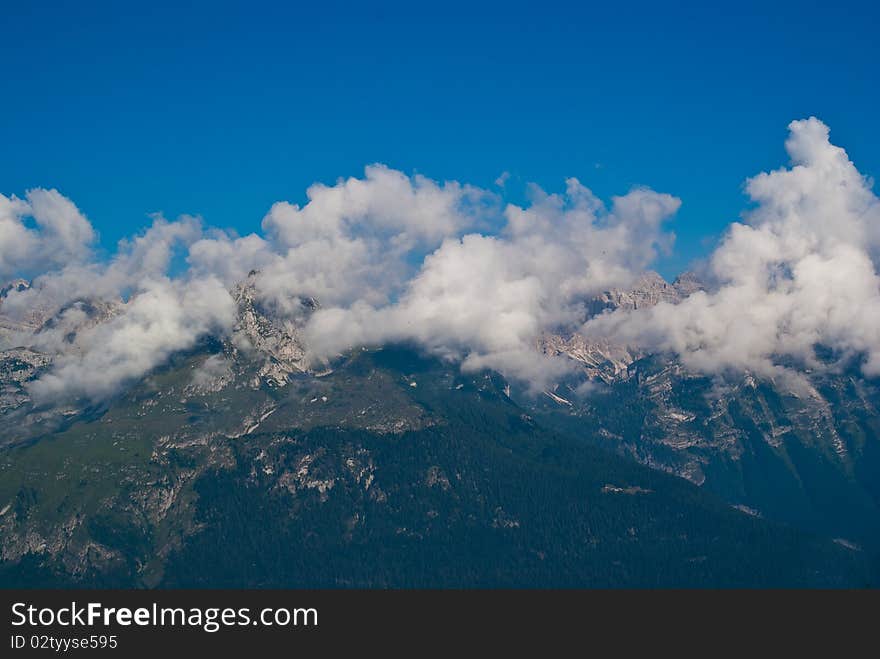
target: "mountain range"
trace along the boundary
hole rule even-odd
[[[321,305],[315,298],[300,298],[301,318],[279,315],[258,296],[258,271],[231,289],[237,319],[229,336],[204,335],[195,347],[181,351],[107,401],[73,400],[53,406],[32,398],[31,384],[52,370],[56,356],[39,337],[57,335],[75,352],[77,333],[112,320],[127,304],[84,298],[59,309],[32,309],[24,316],[4,316],[2,301],[11,290],[24,291],[31,283],[20,279],[0,288],[0,371],[0,583],[19,586],[256,587],[651,587],[876,586],[880,545],[880,385],[852,368],[803,374],[798,386],[745,373],[713,378],[687,369],[674,355],[561,330],[536,337],[535,350],[569,360],[570,374],[541,391],[492,371],[471,372],[407,345],[364,346],[317,367],[309,361],[301,323]],[[705,286],[690,272],[669,283],[649,272],[630,288],[608,290],[583,302],[584,317],[680,301]]]

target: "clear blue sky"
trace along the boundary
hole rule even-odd
[[[783,146],[788,121],[815,114],[831,126],[833,141],[845,146],[864,174],[880,174],[880,138],[877,131],[880,10],[875,3],[748,2],[468,3],[284,3],[38,2],[4,2],[0,62],[0,192],[21,194],[32,186],[56,187],[74,200],[95,224],[107,246],[144,225],[150,212],[201,214],[209,224],[254,231],[273,200],[302,201],[308,184],[361,173],[365,164],[376,162],[439,179],[455,179],[489,187],[502,171],[511,172],[513,189],[531,180],[551,191],[562,190],[564,177],[575,176],[605,199],[638,183],[682,197],[684,204],[675,223],[678,240],[675,256],[660,265],[669,276],[706,250],[706,245],[744,208],[743,178],[786,161]]]

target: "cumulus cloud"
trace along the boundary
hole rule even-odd
[[[679,207],[678,199],[641,188],[614,199],[609,209],[575,179],[568,180],[564,195],[548,194],[533,186],[529,206],[501,205],[497,194],[458,182],[441,183],[376,165],[366,168],[364,176],[309,188],[305,205],[276,202],[263,220],[264,234],[241,236],[208,227],[192,216],[170,221],[158,216],[144,232],[120,243],[111,258],[98,259],[85,250],[95,233],[73,204],[55,192],[30,192],[26,201],[4,198],[5,231],[32,251],[40,240],[45,269],[27,290],[11,291],[3,302],[2,314],[19,319],[36,314],[53,320],[30,338],[15,334],[13,339],[56,355],[53,370],[30,387],[39,400],[77,396],[100,400],[160,364],[174,351],[190,348],[204,333],[228,334],[234,323],[234,305],[227,290],[254,270],[258,296],[283,316],[298,317],[302,297],[316,297],[322,306],[304,329],[311,358],[324,361],[354,346],[407,341],[446,358],[461,360],[466,368],[496,368],[513,376],[537,380],[559,374],[565,363],[541,356],[534,348],[535,339],[546,327],[570,323],[581,314],[584,297],[612,285],[626,285],[673,239],[661,225]],[[184,254],[188,269],[172,277],[170,270],[174,254]],[[96,311],[94,299],[109,302],[101,322],[90,322]],[[20,219],[31,213],[41,230],[27,228]],[[10,271],[21,270],[8,258]]]
[[[308,189],[306,205],[276,202],[263,220],[264,235],[241,236],[204,226],[198,219],[186,216],[172,222],[158,216],[144,232],[121,242],[110,258],[99,258],[88,248],[96,234],[71,202],[55,191],[30,191],[25,199],[0,197],[0,272],[4,276],[21,275],[34,277],[30,289],[9,291],[2,303],[2,315],[24,329],[4,332],[0,348],[24,344],[56,355],[53,371],[32,385],[33,396],[42,400],[67,396],[104,397],[161,363],[172,352],[189,348],[205,333],[227,334],[233,325],[233,301],[227,289],[256,269],[258,294],[280,314],[298,315],[301,297],[317,297],[324,305],[383,304],[399,293],[425,253],[432,251],[448,236],[490,225],[498,216],[497,198],[489,192],[455,182],[439,183],[418,175],[411,177],[377,164],[366,168],[364,177],[341,180],[331,186],[317,184]],[[172,262],[182,255],[189,267],[183,272],[172,272]],[[92,322],[95,311],[111,319]],[[97,309],[94,300],[106,301],[110,307]],[[29,322],[35,320],[40,330],[31,334]],[[211,306],[200,302],[202,295],[211,295]]]
[[[306,295],[318,298],[325,305],[350,305],[356,302],[381,303],[400,290],[412,270],[410,256],[435,248],[445,238],[488,223],[493,211],[495,196],[483,190],[454,182],[439,184],[422,176],[409,177],[399,172],[377,165],[366,168],[364,179],[349,178],[334,186],[314,185],[307,192],[309,201],[303,208],[284,202],[275,204],[263,222],[264,229],[284,256],[264,269],[262,285],[264,290],[279,301],[292,295]]]
[[[610,210],[575,179],[569,179],[565,195],[549,195],[534,187],[532,204],[525,208],[510,204],[504,211],[506,222],[499,235],[468,234],[460,238],[450,238],[425,259],[420,271],[409,282],[398,302],[378,307],[360,301],[350,307],[323,309],[314,314],[306,328],[307,344],[313,356],[324,357],[356,345],[408,341],[451,359],[461,360],[466,369],[492,368],[539,385],[564,370],[566,363],[537,354],[534,341],[547,328],[570,324],[582,316],[585,299],[607,287],[630,284],[672,238],[661,226],[679,207],[679,199],[640,188],[614,200]]]
[[[235,307],[223,284],[218,279],[197,279],[183,282],[164,280],[145,282],[141,290],[126,306],[122,313],[83,332],[76,340],[75,349],[63,353],[57,357],[52,371],[30,385],[31,394],[38,403],[82,397],[99,401],[117,392],[120,388],[165,362],[174,352],[191,348],[200,337],[214,333],[221,333],[234,322]]]
[[[678,305],[664,304],[632,312],[616,312],[589,322],[583,331],[678,354],[687,366],[708,373],[747,370],[768,375],[778,374],[781,364],[793,362],[809,368],[822,368],[828,359],[817,359],[817,346],[832,350],[837,362],[862,357],[865,374],[880,375],[880,279],[877,274],[880,245],[880,201],[871,191],[872,182],[861,175],[843,150],[829,142],[829,128],[816,118],[792,122],[786,146],[792,166],[759,175],[747,181],[746,191],[755,204],[740,223],[734,223],[709,259],[709,268],[717,283],[712,291],[695,293]]]
[[[3,315],[18,319],[37,313],[47,318],[76,300],[89,299],[120,301],[138,292],[145,282],[168,275],[175,250],[184,250],[203,233],[199,220],[185,216],[176,221],[170,222],[157,215],[148,228],[136,236],[120,241],[112,258],[101,260],[92,255],[87,260],[71,253],[69,258],[60,260],[47,270],[35,275],[31,287],[25,290],[11,292],[3,301]]]
[[[860,358],[865,374],[880,374],[880,203],[844,151],[830,143],[828,128],[816,119],[792,122],[787,146],[791,165],[750,179],[745,188],[754,205],[728,232],[706,261],[713,284],[679,303],[604,314],[583,324],[590,297],[609,289],[629,287],[674,239],[666,224],[681,204],[677,198],[639,187],[605,204],[575,178],[569,179],[563,193],[550,194],[532,185],[526,205],[503,204],[499,194],[457,182],[443,183],[373,165],[362,176],[308,188],[306,204],[275,203],[264,218],[262,233],[243,236],[206,226],[196,217],[154,218],[150,226],[102,258],[92,248],[96,233],[74,204],[55,191],[33,190],[23,198],[0,196],[0,274],[30,276],[32,287],[6,293],[0,313],[6,320],[0,348],[25,344],[56,356],[51,371],[30,386],[34,397],[42,402],[74,397],[102,400],[161,364],[175,351],[189,349],[207,334],[227,336],[234,328],[236,308],[228,289],[251,274],[260,302],[290,322],[301,322],[308,356],[317,364],[353,348],[405,341],[470,369],[490,368],[540,387],[560,377],[569,366],[565,360],[545,356],[534,348],[542,332],[562,329],[676,354],[688,367],[708,373],[745,370],[777,375],[782,364],[826,368],[829,353],[837,360]],[[303,321],[302,298],[315,297],[322,306]],[[42,318],[40,330],[25,321]]]
[[[87,259],[90,253],[90,247],[97,237],[93,227],[72,202],[56,190],[34,189],[27,192],[25,199],[0,195],[0,277],[9,277],[16,274],[34,274],[59,265]]]
[[[165,361],[173,352],[190,348],[206,333],[225,334],[234,321],[234,304],[225,286],[217,276],[183,273],[173,279],[169,276],[175,252],[184,251],[204,233],[199,220],[185,216],[173,222],[156,215],[148,229],[119,243],[112,257],[102,259],[85,247],[95,233],[70,201],[56,192],[35,191],[28,194],[29,208],[41,229],[24,239],[44,256],[42,262],[45,270],[34,277],[30,288],[10,290],[3,300],[0,314],[13,324],[0,340],[0,349],[25,346],[54,356],[53,369],[29,386],[33,399],[41,405],[81,398],[100,401]],[[28,269],[23,267],[13,273],[27,275]]]
[[[443,239],[489,223],[497,205],[497,198],[487,191],[455,182],[439,183],[419,175],[410,177],[381,165],[366,167],[364,179],[347,178],[332,186],[316,184],[307,189],[308,202],[302,206],[286,202],[276,202],[263,220],[264,237],[253,235],[238,237],[218,233],[193,244],[189,258],[195,271],[217,273],[230,282],[241,279],[251,270],[260,270],[260,290],[281,306],[299,296],[315,297],[326,305],[350,305],[358,301],[384,303],[400,289],[414,268],[413,260],[438,246]]]

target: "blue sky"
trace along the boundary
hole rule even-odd
[[[786,163],[783,145],[789,120],[816,115],[832,127],[832,141],[845,147],[862,173],[880,173],[880,140],[874,126],[877,108],[878,10],[869,3],[571,3],[362,3],[359,7],[325,2],[299,6],[252,2],[191,4],[184,10],[165,3],[6,3],[0,51],[3,97],[0,106],[0,193],[20,195],[31,186],[56,187],[80,206],[109,245],[145,225],[151,212],[200,214],[210,224],[252,232],[274,200],[302,201],[308,184],[362,173],[364,165],[379,161],[401,170],[490,187],[503,170],[511,173],[509,192],[515,200],[528,180],[550,191],[563,190],[565,177],[575,176],[605,199],[638,184],[681,197],[675,253],[659,265],[670,276],[701,254],[745,205],[741,184],[747,176]]]

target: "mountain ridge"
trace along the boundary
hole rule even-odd
[[[7,565],[30,561],[60,578],[102,579],[118,568],[142,585],[159,585],[173,573],[177,583],[197,583],[179,552],[188,553],[209,500],[226,509],[210,479],[230,477],[263,507],[281,491],[314,495],[318,506],[331,501],[339,469],[349,469],[349,455],[336,464],[330,478],[315,472],[303,454],[295,469],[279,472],[268,458],[292,436],[319,436],[330,442],[333,433],[366,433],[362,438],[428,437],[453,426],[466,436],[468,426],[453,402],[461,392],[474,391],[483,402],[467,414],[486,437],[504,436],[509,420],[491,430],[479,416],[498,404],[508,405],[536,438],[558,433],[583,451],[591,447],[684,479],[747,517],[787,523],[836,541],[837,547],[868,557],[880,538],[876,523],[880,458],[875,385],[857,376],[811,375],[812,388],[805,398],[747,374],[721,388],[711,378],[690,372],[669,356],[572,333],[546,333],[536,339],[536,350],[571,361],[576,374],[537,397],[495,373],[455,374],[458,368],[408,353],[380,367],[366,365],[395,350],[358,349],[338,358],[331,368],[311,369],[300,327],[319,306],[315,299],[301,298],[299,319],[283,319],[258,296],[255,271],[231,290],[237,318],[229,337],[204,339],[104,405],[68,405],[54,412],[31,405],[27,385],[52,368],[52,357],[23,346],[0,351],[0,435],[6,455],[41,455],[35,464],[54,463],[49,446],[79,446],[88,456],[99,445],[111,472],[135,470],[134,496],[143,502],[137,514],[155,521],[130,533],[166,536],[151,562],[141,541],[128,548],[143,563],[133,566],[86,523],[65,516],[55,522],[65,535],[48,537],[27,522],[29,507],[42,510],[42,484],[7,492],[7,512],[0,519],[8,538],[1,554]],[[631,289],[605,291],[585,304],[586,315],[675,303],[705,287],[690,273],[670,284],[649,272]],[[32,333],[57,332],[73,344],[78,331],[114,316],[121,307],[82,300],[47,316]],[[95,503],[67,503],[86,519],[111,515],[106,524],[129,528],[136,509],[122,503],[123,521]],[[600,494],[639,498],[653,488],[635,482],[601,482]],[[503,512],[484,520],[489,527],[514,529],[520,521]],[[432,488],[451,483],[448,472],[425,465]],[[103,484],[106,502],[117,501],[119,485]],[[126,446],[138,447],[139,459],[126,468]],[[352,514],[365,515],[360,498],[346,500]],[[375,465],[357,467],[364,479],[376,480]],[[427,405],[422,393],[441,390],[437,403]],[[251,475],[270,479],[253,492]],[[243,447],[265,440],[268,444],[254,453]],[[543,459],[531,458],[537,471],[548,469]],[[411,582],[401,573],[385,584]],[[716,514],[700,513],[711,527]],[[497,488],[499,483],[487,480],[479,488]],[[502,455],[491,439],[489,455]],[[199,486],[214,494],[203,499]],[[306,532],[295,523],[290,533]]]

